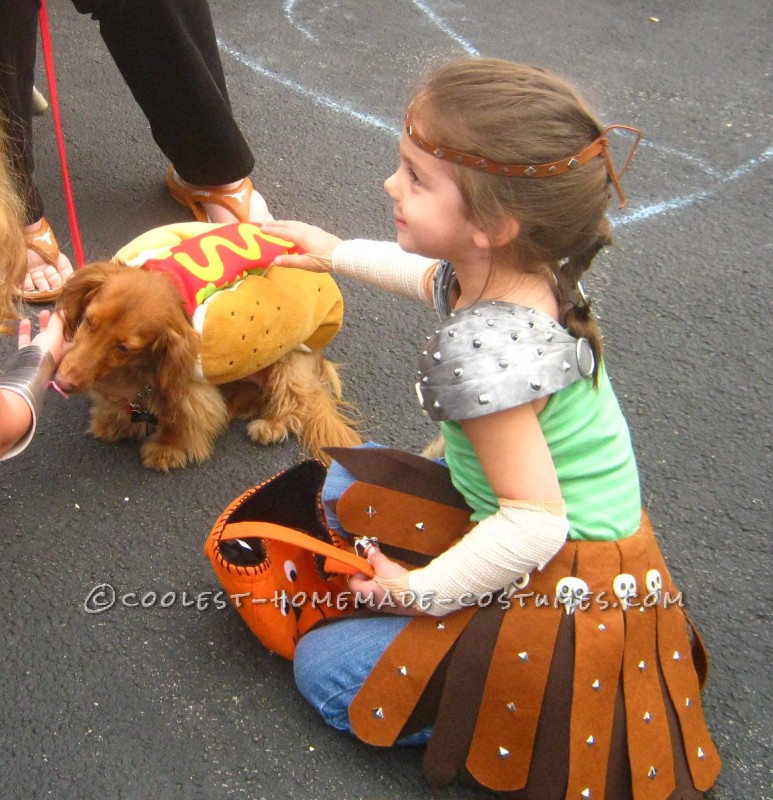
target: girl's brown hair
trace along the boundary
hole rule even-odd
[[[541,68],[495,59],[465,59],[445,65],[430,75],[415,93],[410,108],[411,118],[423,137],[437,145],[505,164],[543,164],[576,155],[601,135],[601,127],[575,89],[563,79]],[[604,160],[599,157],[563,174],[540,179],[505,177],[455,165],[459,187],[474,222],[494,234],[507,220],[514,219],[520,223],[519,235],[492,254],[498,261],[510,260],[522,270],[551,272],[556,281],[559,306],[568,306],[565,322],[574,335],[587,337],[599,364],[601,355],[601,333],[587,304],[567,304],[568,287],[574,287],[601,248],[611,243],[611,228],[606,212],[610,197],[610,182]]]
[[[0,117],[0,333],[10,332],[8,321],[18,319],[19,315],[15,302],[15,297],[22,282],[26,266],[26,250],[23,234],[23,205],[16,191],[16,185],[9,161],[7,141],[3,128],[3,121]]]

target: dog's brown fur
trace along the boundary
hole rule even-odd
[[[133,436],[145,438],[141,452],[144,465],[163,472],[209,458],[216,439],[234,416],[250,418],[248,434],[255,443],[270,444],[284,440],[290,432],[298,436],[305,451],[326,461],[323,446],[351,446],[361,443],[350,418],[343,413],[349,406],[341,400],[341,385],[335,366],[318,352],[292,351],[254,378],[217,387],[201,383],[192,377],[200,343],[176,289],[166,275],[101,261],[80,269],[66,285],[57,305],[65,317],[65,336],[73,343],[60,365],[55,380],[65,391],[92,393],[91,434],[110,442]],[[136,402],[159,419],[158,425],[130,421],[129,405]]]

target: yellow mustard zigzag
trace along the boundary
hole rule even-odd
[[[259,239],[272,243],[286,249],[292,248],[294,243],[265,234],[253,224],[245,223],[239,225],[236,232],[247,246],[241,247],[238,242],[225,238],[214,233],[201,239],[200,247],[205,263],[200,264],[190,255],[186,253],[175,253],[173,259],[188,271],[201,281],[214,282],[220,279],[224,275],[223,262],[218,253],[218,248],[222,247],[251,261],[259,261],[262,255]]]

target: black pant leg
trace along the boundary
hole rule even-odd
[[[34,163],[32,133],[32,93],[36,56],[39,6],[39,0],[0,0],[0,113],[6,129],[11,164],[19,179],[17,189],[25,203],[27,224],[37,221],[43,214],[43,202],[33,182]]]
[[[149,121],[153,138],[184,180],[199,185],[216,185],[238,180],[249,174],[254,166],[254,159],[232,113],[209,6],[206,0],[72,0],[80,13],[89,13],[99,22],[101,35],[130,90]]]

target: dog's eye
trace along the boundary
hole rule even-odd
[[[124,353],[128,353],[130,349],[127,345],[123,343],[120,343],[116,345],[116,349],[121,352]]]

